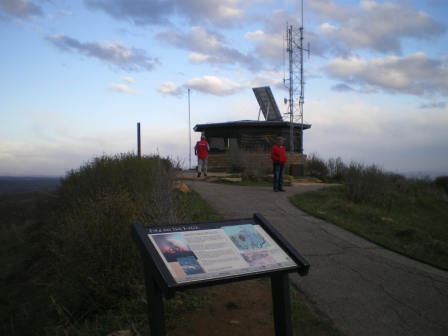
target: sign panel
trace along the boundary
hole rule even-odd
[[[147,235],[162,260],[177,284],[189,282],[211,280],[228,277],[233,277],[253,273],[260,273],[299,267],[266,232],[261,226],[251,220],[233,225],[226,225],[210,228],[210,226],[176,226],[160,228],[146,228]]]

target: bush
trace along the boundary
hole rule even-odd
[[[380,167],[374,164],[368,165],[352,161],[345,170],[344,177],[344,188],[349,199],[355,202],[366,202],[376,200],[381,196],[387,193],[390,186],[388,182],[388,174],[384,172]]]
[[[326,164],[324,160],[315,152],[312,152],[307,158],[306,167],[306,171],[308,175],[324,180],[327,178],[328,173],[328,169]]]
[[[435,195],[435,189],[431,179],[428,175],[424,175],[420,174],[422,175],[418,175],[406,178],[404,183],[405,185],[405,192],[415,197],[419,197],[431,195]]]
[[[265,151],[263,147],[259,147],[254,149],[248,150],[238,148],[234,148],[230,149],[227,158],[228,162],[231,167],[233,172],[242,172],[242,178],[247,181],[258,181],[262,180],[264,176],[272,171],[272,163],[270,159],[269,153]]]
[[[441,190],[446,194],[448,194],[448,176],[438,176],[434,181],[434,185]]]
[[[245,168],[245,163],[247,160],[246,152],[243,149],[239,148],[230,148],[228,151],[227,157],[227,161],[230,167],[232,172],[238,173],[240,172],[244,172]]]
[[[51,249],[56,260],[55,266],[58,276],[58,290],[64,293],[62,303],[74,311],[88,313],[101,311],[105,307],[112,306],[123,297],[130,297],[136,284],[142,282],[140,257],[130,236],[130,222],[141,219],[141,215],[136,205],[126,192],[115,192],[111,190],[104,190],[99,192],[93,197],[81,197],[73,200],[71,211],[66,211],[60,221],[60,229],[56,232],[58,240]]]
[[[343,178],[346,167],[341,158],[337,157],[338,158],[331,158],[327,160],[326,165],[328,173],[328,177],[337,180],[342,180]]]
[[[98,191],[106,189],[127,191],[131,194],[136,194],[148,192],[152,187],[154,180],[154,172],[160,164],[166,169],[172,169],[174,166],[169,159],[163,159],[158,156],[145,156],[140,158],[131,152],[126,153],[122,153],[111,156],[104,155],[100,157],[96,157],[89,161],[79,168],[68,171],[65,178],[61,182],[60,188],[58,190],[58,196],[62,204],[66,200],[69,202],[74,198],[88,194],[94,196]]]
[[[58,298],[56,304],[60,304],[72,314],[78,313],[87,315],[108,309],[124,298],[140,295],[138,289],[143,282],[140,256],[130,235],[131,222],[140,221],[144,226],[175,223],[178,218],[178,195],[174,189],[178,172],[177,165],[168,160],[153,156],[139,158],[131,153],[95,158],[78,169],[69,172],[57,192],[59,205],[56,224],[52,233],[53,244],[51,248],[56,274],[52,285]]]

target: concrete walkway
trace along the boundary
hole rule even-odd
[[[365,336],[370,335],[401,335],[405,336],[448,335],[448,272],[420,263],[387,250],[337,226],[306,214],[295,207],[290,201],[291,196],[324,187],[322,184],[304,184],[288,188],[286,193],[275,193],[269,187],[243,187],[209,183],[189,172],[190,176],[185,176],[185,183],[192,189],[196,191],[212,206],[227,219],[252,217],[253,213],[259,212],[264,216],[309,260],[311,267],[308,276],[304,277],[294,274],[290,275],[291,284],[303,293],[318,310],[328,316],[345,335]]]

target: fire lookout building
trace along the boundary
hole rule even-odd
[[[266,121],[252,120],[246,120],[217,123],[198,124],[193,128],[195,132],[199,132],[205,135],[210,145],[210,151],[208,167],[209,171],[226,171],[230,169],[227,163],[226,155],[233,149],[239,149],[244,150],[250,153],[258,152],[265,153],[266,158],[270,163],[270,150],[272,146],[276,141],[276,137],[281,136],[286,139],[284,142],[289,158],[289,164],[304,164],[307,156],[300,152],[303,135],[303,131],[311,128],[311,124],[305,124],[293,123],[293,129],[294,151],[292,160],[290,150],[291,128],[291,123],[283,120],[269,86],[259,88],[253,88],[254,93],[258,101],[260,107],[259,118],[262,111]]]

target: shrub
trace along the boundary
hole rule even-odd
[[[342,180],[343,178],[346,167],[341,158],[337,157],[338,158],[331,158],[327,160],[326,165],[328,173],[328,177],[338,180]]]
[[[243,149],[239,148],[230,148],[228,151],[227,157],[227,161],[232,171],[237,173],[240,172],[244,172],[245,168],[245,161],[247,160],[246,153]]]
[[[448,176],[438,176],[434,181],[434,185],[441,190],[446,194],[448,194]]]
[[[272,163],[269,156],[269,153],[264,150],[264,147],[261,146],[254,149],[247,150],[238,148],[232,148],[229,152],[227,159],[229,164],[234,172],[242,172],[242,179],[250,181],[260,181],[267,173],[271,172],[272,168]]]
[[[58,291],[63,293],[63,304],[75,311],[79,310],[87,313],[100,311],[105,307],[110,307],[122,297],[129,297],[132,293],[134,286],[142,281],[140,257],[130,236],[130,222],[141,219],[138,208],[129,195],[125,192],[115,192],[111,190],[98,191],[95,197],[80,197],[73,200],[71,210],[64,213],[60,221],[60,228],[56,233],[58,240],[51,249],[56,260],[55,267],[57,271]]]
[[[147,222],[153,225],[172,224],[178,222],[178,204],[176,195],[174,192],[175,184],[178,179],[178,163],[174,167],[167,161],[158,160],[153,164],[152,171],[152,180],[150,184],[151,188],[144,192],[148,196],[146,200],[146,206]]]
[[[381,196],[385,194],[390,186],[387,179],[388,174],[383,172],[382,168],[374,164],[368,165],[352,161],[345,170],[344,177],[344,188],[349,199],[356,202],[366,202],[378,199]]]
[[[130,235],[130,229],[132,221],[140,221],[143,225],[172,224],[178,219],[177,193],[173,190],[178,172],[177,165],[168,160],[153,156],[139,158],[131,153],[95,158],[78,169],[69,172],[58,190],[59,211],[57,215],[57,222],[53,229],[51,250],[56,272],[52,286],[55,291],[56,304],[61,305],[72,314],[81,313],[86,315],[109,309],[123,298],[140,294],[137,290],[143,282],[140,256]]]
[[[405,192],[415,197],[419,197],[423,196],[434,195],[435,190],[431,179],[428,175],[424,175],[420,174],[415,176],[407,177],[405,180]]]
[[[127,191],[131,194],[143,193],[151,189],[153,181],[153,172],[156,167],[156,163],[163,164],[167,169],[173,166],[169,159],[163,159],[158,156],[145,156],[140,158],[134,154],[130,153],[122,153],[111,156],[104,155],[100,157],[96,157],[86,163],[79,168],[68,171],[65,178],[62,179],[58,194],[60,202],[68,201],[69,203],[74,197],[89,195],[94,196],[100,190],[106,189]]]
[[[325,180],[328,174],[328,171],[327,166],[324,160],[315,152],[313,152],[307,157],[306,168],[307,174],[313,177],[319,178]]]

